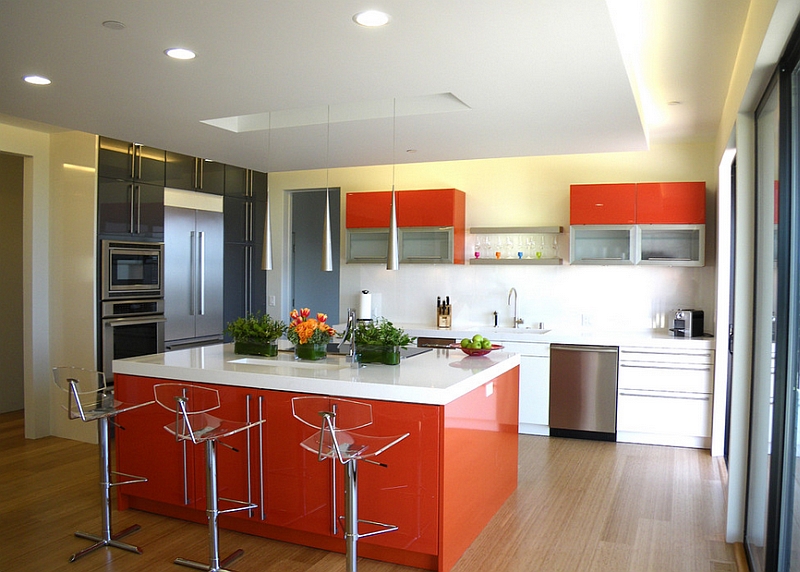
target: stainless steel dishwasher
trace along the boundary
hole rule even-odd
[[[551,436],[616,441],[616,407],[617,401],[618,347],[607,346],[550,344],[550,390],[549,423]]]

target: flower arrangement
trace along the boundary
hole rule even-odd
[[[327,319],[327,315],[322,313],[317,313],[315,318],[309,318],[311,311],[307,308],[303,308],[299,311],[294,308],[290,314],[290,323],[287,334],[287,337],[295,346],[307,344],[327,344],[335,334],[335,330],[326,323]]]

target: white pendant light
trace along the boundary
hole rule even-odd
[[[396,208],[395,177],[395,170],[396,166],[395,159],[396,131],[396,99],[393,99],[393,130],[392,153],[392,179],[391,202],[390,228],[389,230],[387,260],[387,270],[398,270],[399,266],[399,240],[397,223]]]
[[[266,208],[262,249],[261,269],[266,271],[273,269],[273,259],[271,233],[270,198],[270,191],[269,187],[270,175],[271,174],[267,173]],[[268,162],[270,154],[271,136],[271,113],[269,119],[268,136],[267,159],[267,170],[269,167]]]
[[[330,200],[329,185],[329,150],[330,128],[330,104],[327,111],[327,126],[326,149],[326,201],[325,214],[323,226],[323,246],[321,270],[327,272],[333,272],[333,266],[331,228]]]

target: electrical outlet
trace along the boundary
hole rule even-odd
[[[581,323],[583,327],[591,327],[591,317],[590,315],[582,314],[581,319]]]
[[[272,307],[276,306],[276,296],[274,295],[270,295],[268,298],[268,305]]]

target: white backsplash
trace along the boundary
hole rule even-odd
[[[670,327],[671,313],[678,308],[703,309],[706,316],[705,331],[713,331],[714,315],[714,272],[712,267],[696,268],[632,266],[591,266],[569,265],[553,266],[427,265],[403,264],[398,271],[388,271],[381,265],[351,264],[341,266],[341,310],[357,305],[359,291],[366,289],[373,293],[373,300],[380,300],[380,308],[373,307],[374,314],[383,316],[399,324],[429,325],[435,327],[436,297],[449,296],[453,309],[453,328],[493,324],[493,312],[498,311],[500,326],[512,326],[513,308],[507,304],[509,289],[515,287],[519,296],[519,313],[526,323],[543,322],[545,327],[563,329],[590,328],[606,330],[627,331]]]

